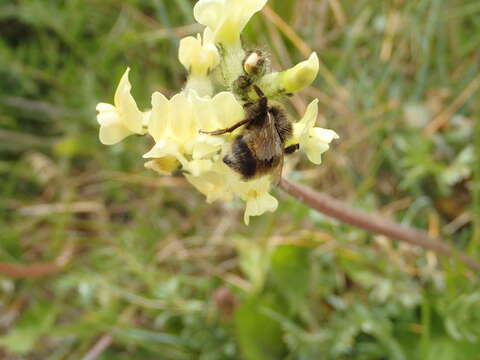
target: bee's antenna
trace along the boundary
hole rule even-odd
[[[259,97],[260,98],[264,98],[265,96],[261,89],[256,85],[253,85],[253,88]]]

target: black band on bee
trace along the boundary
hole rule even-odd
[[[253,177],[256,173],[256,169],[257,161],[254,157],[252,152],[245,141],[242,136],[238,136],[233,143],[231,151],[231,155],[226,155],[223,159],[224,163],[234,170],[241,174],[244,179],[248,179]]]

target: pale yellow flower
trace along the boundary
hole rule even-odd
[[[240,121],[245,115],[243,108],[231,92],[222,92],[212,97],[200,97],[195,91],[191,90],[174,95],[169,101],[162,93],[156,92],[152,95],[152,106],[148,130],[156,142],[167,139],[176,144],[178,152],[194,155],[197,159],[220,148],[224,142],[222,137],[214,137],[200,134],[198,130],[210,131],[228,127]]]
[[[196,159],[189,161],[189,162],[184,168],[187,172],[193,176],[198,177],[205,173],[210,171],[215,163],[210,159]]]
[[[129,81],[128,76],[130,70],[128,67],[120,81],[114,97],[114,105],[103,103],[99,103],[96,108],[98,112],[97,120],[100,125],[99,137],[101,142],[106,145],[116,144],[128,136],[134,134],[144,134],[143,124],[145,120],[144,114],[139,110],[135,101],[131,94],[131,85]]]
[[[213,41],[213,36],[212,31],[207,27],[204,32],[203,37],[199,34],[195,37],[191,36],[183,38],[180,42],[179,51],[179,59],[183,66],[189,71],[191,75],[198,76],[205,76],[219,64],[220,58],[218,51]]]
[[[225,143],[224,137],[205,135],[207,134],[201,134],[197,137],[193,146],[192,155],[192,159],[201,159],[209,157],[218,151]]]
[[[226,128],[241,121],[245,116],[245,112],[242,106],[231,92],[224,91],[217,94],[213,97],[201,97],[192,92],[188,95],[191,102],[195,109],[195,111],[199,124],[199,129],[206,131],[213,131],[219,129]]]
[[[123,75],[115,95],[114,105],[101,103],[97,106],[101,143],[113,144],[132,134],[144,134],[146,128],[155,141],[154,145],[143,157],[148,160],[144,166],[163,175],[170,174],[179,167],[189,182],[211,202],[218,200],[228,201],[237,198],[245,202],[244,222],[248,225],[251,216],[257,216],[277,210],[278,200],[269,193],[273,177],[269,175],[244,181],[240,175],[223,162],[224,157],[230,150],[235,137],[243,130],[242,126],[231,133],[216,136],[203,133],[230,127],[245,118],[245,111],[233,92],[225,91],[215,94],[216,89],[229,89],[241,74],[248,74],[270,99],[282,94],[295,92],[311,84],[317,75],[320,63],[317,54],[313,53],[308,59],[285,71],[266,74],[268,67],[262,54],[253,51],[247,59],[239,35],[253,15],[264,7],[268,0],[199,0],[194,9],[194,18],[206,27],[202,35],[183,38],[180,42],[178,58],[188,72],[188,79],[183,91],[169,99],[159,92],[152,94],[152,109],[142,113],[138,108],[130,92],[131,88],[128,78],[129,68]],[[312,162],[320,165],[322,153],[328,150],[330,142],[339,137],[334,131],[315,127],[318,111],[318,100],[309,105],[303,119],[293,125],[293,136],[287,145],[298,144]]]
[[[238,180],[232,183],[232,187],[236,195],[246,202],[246,208],[244,214],[244,220],[245,224],[249,225],[249,217],[254,216],[259,216],[267,212],[272,212],[276,210],[278,206],[278,202],[276,198],[269,194],[271,179],[268,175],[260,178],[247,181]]]
[[[213,163],[210,159],[194,159],[192,160],[190,156],[179,151],[179,145],[172,141],[167,139],[160,139],[150,151],[143,155],[144,158],[153,159],[145,163],[145,167],[154,170],[161,174],[166,174],[170,173],[180,165],[181,165],[183,170],[195,176],[197,176],[208,171],[211,167]]]
[[[220,43],[227,46],[238,42],[240,38],[240,34],[252,16],[263,8],[268,0],[199,0],[194,7],[194,17],[200,23],[210,28],[214,34],[215,42]]]
[[[252,216],[258,216],[262,215],[266,212],[273,212],[277,209],[278,205],[278,200],[267,192],[259,192],[253,188],[246,200],[246,208],[244,214],[244,221],[246,225],[249,225],[249,218]]]
[[[188,148],[192,145],[193,141],[198,135],[199,126],[191,102],[184,92],[175,95],[169,100],[164,95],[159,92],[155,92],[152,96],[152,109],[149,124],[148,131],[157,143],[161,140],[167,140],[172,143],[176,144],[176,150],[182,153],[189,152]]]
[[[200,97],[193,89],[176,95],[169,100],[162,94],[157,92],[152,95],[152,109],[150,115],[148,131],[157,144],[147,153],[142,157],[152,159],[169,158],[174,157],[181,164],[183,169],[196,176],[207,169],[213,156],[221,151],[227,137],[213,136],[199,133],[199,130],[209,131],[228,127],[244,118],[244,110],[232,93],[222,92],[213,97]],[[168,171],[169,165],[165,168],[160,166],[164,164],[170,165],[171,161],[155,162],[147,162],[146,166],[160,172]]]
[[[300,146],[300,150],[304,151],[310,161],[318,165],[322,163],[321,155],[329,149],[329,145],[333,140],[338,138],[338,136],[334,130],[315,127],[315,123],[318,115],[318,100],[316,99],[309,104],[303,118],[298,122],[293,125],[294,131],[294,136],[289,142],[289,144],[298,143]]]
[[[222,161],[220,156],[207,170],[195,176],[190,174],[185,175],[186,179],[200,192],[206,196],[206,201],[209,203],[219,200],[226,201],[231,201],[233,198],[233,194],[229,183],[234,174]]]
[[[187,166],[189,161],[181,152],[177,143],[170,139],[164,138],[166,139],[161,138],[156,142],[154,146],[150,151],[143,155],[143,158],[150,159],[164,159],[162,163],[157,161],[155,165],[149,162],[147,167],[160,172],[164,171],[168,171],[169,164],[173,161],[171,158],[175,158],[183,166]],[[166,164],[166,166],[161,166],[162,164]]]
[[[278,202],[269,192],[271,181],[270,176],[264,176],[260,178],[247,181],[243,181],[240,176],[223,163],[222,157],[217,157],[215,161],[204,171],[197,172],[197,175],[186,175],[187,180],[199,191],[205,195],[208,203],[218,200],[231,200],[234,195],[246,202],[246,206],[244,214],[244,222],[248,225],[250,216],[259,216],[269,211],[274,212],[278,206]]]

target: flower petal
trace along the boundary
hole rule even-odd
[[[225,10],[225,0],[200,0],[195,4],[194,9],[194,17],[196,21],[203,25],[207,26],[214,31],[219,27],[222,21],[223,14]]]
[[[166,139],[160,139],[154,146],[150,151],[143,155],[143,158],[160,158],[171,155],[176,157],[178,154],[178,145],[174,142],[170,140]]]
[[[327,143],[328,144],[335,139],[339,138],[338,134],[334,131],[330,129],[326,129],[317,127],[313,127],[315,128],[310,129],[309,135],[314,138],[321,142]]]
[[[268,193],[263,193],[263,194],[251,198],[247,200],[246,208],[244,215],[244,221],[246,225],[249,225],[249,216],[257,216],[261,215],[266,212],[272,212],[276,210],[278,206],[278,200],[274,197]]]
[[[292,68],[284,72],[281,76],[281,83],[283,88],[286,93],[294,93],[310,85],[315,79],[318,73],[319,67],[319,60],[318,56],[315,52],[311,54],[308,60],[303,61]]]
[[[245,116],[245,112],[242,106],[231,92],[220,92],[212,98],[206,97],[200,97],[194,92],[189,92],[189,98],[193,105],[199,128],[199,130],[210,131],[226,128],[242,120]]]
[[[215,32],[217,41],[221,43],[230,44],[234,43],[240,38],[240,34],[251,18],[254,14],[262,9],[268,0],[226,0],[226,6],[224,20],[220,27]]]
[[[116,107],[124,124],[131,132],[141,134],[143,133],[143,117],[135,101],[130,92],[131,90],[131,85],[129,81],[128,76],[130,70],[128,67],[121,79],[115,94],[114,101]]]
[[[181,163],[182,167],[186,168],[189,162],[185,156],[179,151],[179,145],[173,141],[169,139],[160,139],[150,151],[143,155],[143,158],[161,159],[167,157],[174,157]]]
[[[170,106],[171,112],[170,117],[171,135],[178,143],[186,148],[190,148],[193,146],[192,141],[198,134],[199,127],[197,123],[192,102],[182,93],[174,95],[170,100]]]
[[[151,110],[150,110],[142,113],[143,120],[142,121],[143,127],[147,127],[148,129],[151,116]]]
[[[112,145],[117,143],[121,141],[130,135],[132,135],[132,132],[121,124],[115,124],[113,125],[101,126],[99,133],[99,138],[102,144],[107,145]]]
[[[218,162],[213,163],[208,172],[201,172],[199,176],[195,176],[188,174],[185,175],[186,179],[199,191],[207,197],[206,201],[209,203],[219,200],[227,201],[232,200],[233,196],[228,183],[229,175],[228,171],[232,171],[222,164],[220,164],[221,160],[216,161]]]
[[[157,143],[161,138],[168,136],[170,133],[170,129],[169,116],[171,112],[170,109],[171,109],[169,101],[164,95],[159,92],[155,92],[152,96],[152,108],[149,123],[148,130],[150,134],[154,139]]]
[[[149,161],[144,164],[145,168],[147,168],[153,170],[162,175],[170,175],[174,170],[178,168],[180,164],[176,158],[172,156],[164,156],[166,157],[158,158],[153,158],[155,159]]]
[[[99,112],[103,112],[116,111],[116,109],[114,105],[106,103],[98,103],[96,107],[96,111]]]
[[[265,6],[268,0],[230,0],[230,3],[233,3],[234,6],[231,7],[231,14],[238,16],[239,20],[239,25],[241,26],[240,31],[242,31],[245,26],[252,17]]]
[[[305,113],[303,118],[301,119],[299,123],[295,124],[298,132],[299,129],[302,132],[299,135],[300,146],[302,146],[301,144],[306,142],[310,131],[314,126],[317,119],[318,113],[318,99],[314,99],[308,106]]]
[[[209,27],[215,35],[216,42],[228,45],[235,43],[239,40],[241,32],[252,16],[263,8],[268,0],[199,0],[194,8],[194,17],[200,23]]]
[[[310,138],[304,146],[304,150],[309,160],[313,163],[317,165],[320,165],[322,161],[322,154],[327,151],[329,147],[328,143],[318,141],[318,140],[314,138]]]
[[[202,134],[197,137],[197,138],[193,147],[192,155],[193,159],[199,159],[207,157],[219,151],[222,147],[225,142],[223,138],[218,136],[213,136]]]
[[[118,113],[116,109],[113,105],[107,104],[102,104],[102,103],[97,105],[97,111],[99,112],[97,115],[97,122],[102,126],[110,126],[123,124],[122,123]]]
[[[198,39],[192,36],[188,36],[180,40],[179,49],[179,60],[184,67],[185,67],[189,72],[194,61],[193,59],[199,57],[201,50],[201,40]]]
[[[183,38],[180,42],[179,51],[179,60],[186,69],[193,74],[202,76],[206,76],[208,72],[218,65],[220,61],[220,57],[217,49],[215,45],[206,41],[208,37],[211,37],[211,31],[206,27],[203,42],[201,34],[197,34],[197,38],[191,36]]]
[[[187,166],[183,167],[194,176],[197,177],[211,170],[213,163],[211,160],[193,160],[189,162],[188,162]]]
[[[216,120],[219,126],[225,128],[233,125],[237,123],[242,120],[245,116],[245,112],[242,106],[236,99],[234,95],[230,92],[220,92],[213,98],[212,103],[213,108],[214,106],[215,112]]]

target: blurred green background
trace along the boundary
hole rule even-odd
[[[203,197],[179,177],[163,178],[144,168],[141,156],[152,144],[135,136],[113,147],[100,145],[94,107],[100,101],[111,102],[120,76],[129,65],[134,95],[142,110],[148,107],[153,90],[171,95],[181,89],[186,74],[177,59],[178,39],[201,30],[192,17],[193,0],[0,0],[0,263],[61,265],[56,273],[33,278],[38,268],[25,268],[22,280],[0,274],[0,359],[140,359],[263,360],[287,359],[480,360],[480,294],[478,276],[455,261],[346,226],[306,208],[278,190],[273,191],[280,201],[278,212],[252,219],[249,228],[242,223],[242,203],[206,204]],[[318,52],[325,66],[314,85],[291,99],[291,113],[296,119],[313,97],[320,98],[320,125],[337,130],[341,137],[325,156],[323,165],[315,168],[297,153],[286,166],[289,178],[328,193],[366,211],[378,212],[403,224],[420,227],[480,260],[480,124],[480,71],[480,2],[476,0],[269,0],[269,8],[255,17],[246,30],[245,43],[271,51],[273,68],[282,69],[304,59],[310,48]]]

